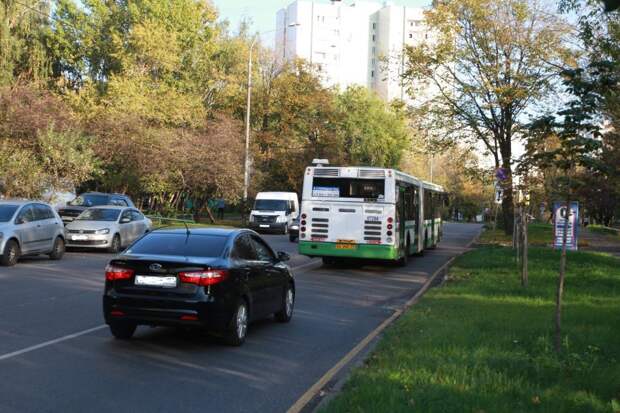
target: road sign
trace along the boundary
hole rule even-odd
[[[577,201],[573,201],[570,205],[570,213],[568,213],[565,202],[555,202],[553,210],[554,234],[554,247],[561,250],[565,227],[567,230],[566,241],[567,249],[572,250],[577,250],[578,246],[578,229],[579,205]],[[566,221],[568,217],[568,224],[566,227]]]

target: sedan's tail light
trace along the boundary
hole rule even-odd
[[[130,279],[134,275],[134,271],[131,269],[124,268],[111,265],[106,265],[105,272],[106,280],[111,281],[119,280],[124,279]]]
[[[185,283],[189,283],[201,286],[208,286],[216,284],[221,282],[228,278],[228,274],[229,274],[227,270],[205,270],[201,271],[180,272],[179,277],[180,281]]]

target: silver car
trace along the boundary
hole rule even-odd
[[[152,222],[135,208],[115,206],[99,206],[89,208],[83,212],[72,221],[66,225],[67,247],[72,247],[106,249],[110,252],[116,253],[152,229]]]
[[[20,256],[43,254],[49,255],[51,259],[57,260],[61,259],[65,251],[65,242],[64,227],[60,217],[51,206],[43,202],[18,200],[14,201],[0,201],[0,254],[0,265],[11,266],[16,264]]]

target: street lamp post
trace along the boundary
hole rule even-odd
[[[245,148],[244,171],[244,184],[243,195],[242,216],[245,223],[246,212],[248,197],[250,161],[250,127],[251,105],[252,75],[252,63],[253,49],[259,36],[255,36],[252,41],[249,50],[247,84],[246,117],[245,115]],[[286,26],[286,28],[301,25],[298,23],[291,23]],[[275,29],[258,34],[265,34],[275,32]]]

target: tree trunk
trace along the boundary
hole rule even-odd
[[[521,279],[523,287],[527,288],[529,283],[528,264],[528,225],[527,212],[524,210],[521,211],[522,215],[522,231],[521,229],[522,237],[522,275]]]
[[[502,182],[503,195],[502,202],[502,212],[504,224],[504,230],[506,235],[512,235],[513,233],[514,212],[513,197],[513,180],[510,162],[510,150],[506,154],[502,154],[503,159],[502,168],[507,172],[507,179]]]
[[[564,287],[567,253],[567,234],[571,211],[570,208],[570,192],[566,201],[567,214],[564,226],[560,264],[560,269],[557,287],[556,298],[555,321],[555,335],[554,346],[557,353],[561,353],[561,326],[562,304],[562,300]]]

